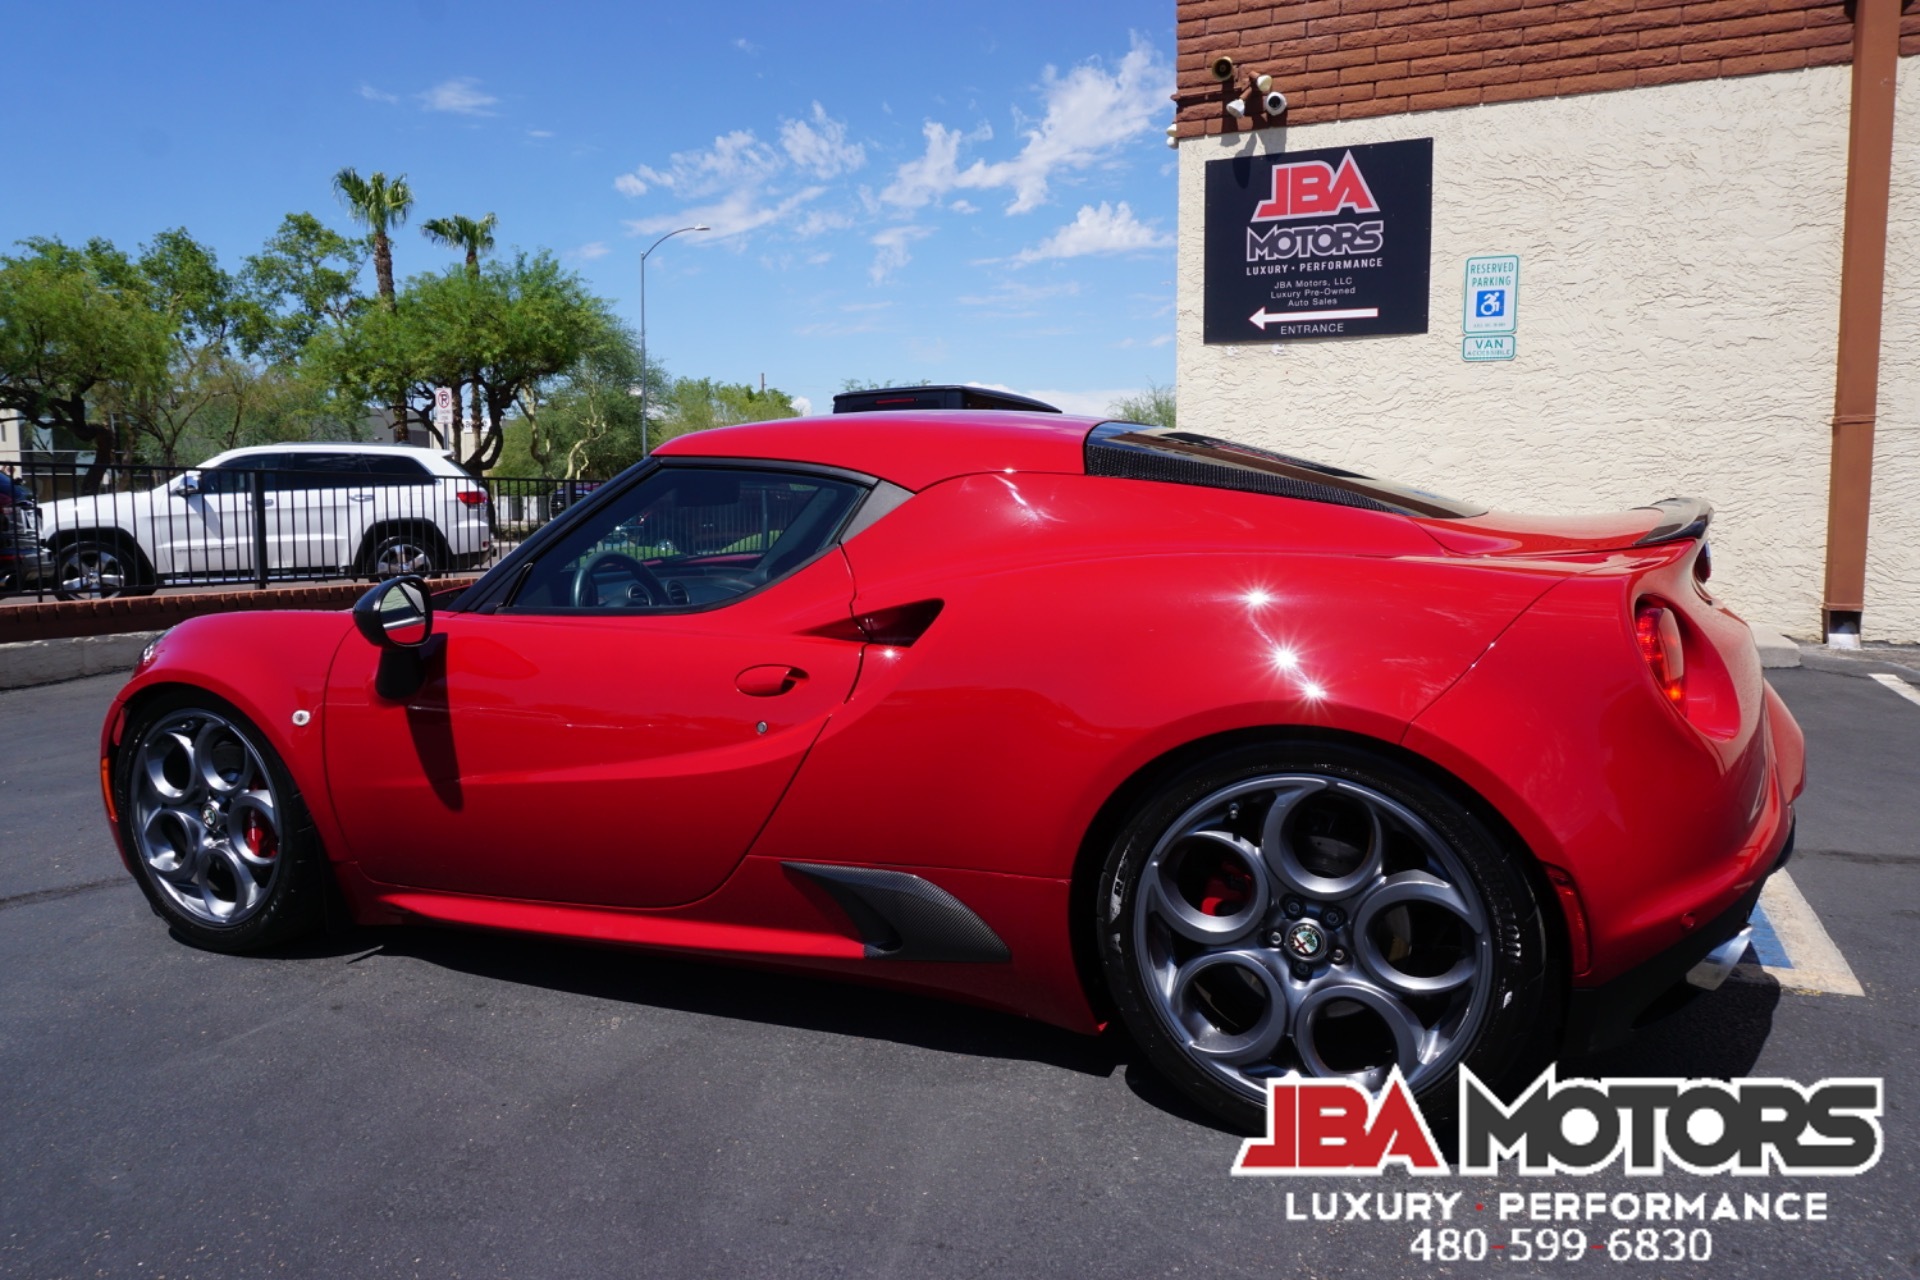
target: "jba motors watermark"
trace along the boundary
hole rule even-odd
[[[1558,1079],[1551,1067],[1509,1104],[1463,1068],[1455,1110],[1457,1163],[1450,1168],[1397,1068],[1375,1094],[1348,1080],[1277,1080],[1270,1085],[1267,1135],[1244,1142],[1231,1171],[1248,1176],[1380,1175],[1390,1168],[1421,1176],[1475,1175],[1584,1176],[1610,1171],[1643,1178],[1676,1171],[1698,1176],[1851,1176],[1873,1168],[1882,1153],[1883,1080],[1825,1079],[1809,1085],[1782,1079]],[[1553,1261],[1599,1256],[1615,1262],[1706,1261],[1713,1255],[1712,1224],[1731,1222],[1825,1222],[1830,1202],[1826,1192],[1766,1191],[1749,1183],[1737,1191],[1505,1191],[1477,1197],[1465,1191],[1287,1192],[1283,1209],[1289,1222],[1374,1221],[1418,1224],[1408,1251],[1422,1261]]]
[[[1509,1105],[1462,1067],[1456,1108],[1458,1169],[1449,1168],[1397,1067],[1376,1095],[1345,1080],[1279,1080],[1270,1084],[1267,1137],[1244,1142],[1232,1171],[1238,1175],[1369,1175],[1395,1166],[1415,1175],[1497,1174],[1509,1165],[1527,1175],[1589,1175],[1617,1167],[1630,1175],[1660,1175],[1672,1167],[1693,1174],[1847,1176],[1871,1169],[1881,1156],[1884,1085],[1882,1079],[1825,1079],[1808,1086],[1785,1079],[1558,1079],[1551,1066]]]

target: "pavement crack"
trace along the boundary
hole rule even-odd
[[[48,889],[32,891],[0,898],[0,910],[62,899],[93,891],[109,888],[128,883],[124,875],[104,879]]]

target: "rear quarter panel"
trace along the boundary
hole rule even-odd
[[[1177,485],[1066,475],[997,474],[963,477],[929,489],[848,543],[860,612],[932,598],[946,602],[938,620],[912,648],[869,647],[852,699],[827,729],[759,843],[755,855],[1068,877],[1095,813],[1133,774],[1170,750],[1217,733],[1279,725],[1336,730],[1394,743],[1417,714],[1455,681],[1502,629],[1565,570],[1479,565],[1445,557],[1410,520],[1350,508]]]

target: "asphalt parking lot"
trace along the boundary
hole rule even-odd
[[[1341,1276],[1558,1274],[1566,1265],[1418,1261],[1406,1222],[1286,1220],[1287,1193],[1407,1189],[1412,1180],[1232,1179],[1238,1140],[1188,1111],[1116,1036],[1092,1041],[975,1009],[848,987],[534,940],[448,932],[362,932],[274,957],[235,959],[193,951],[169,936],[120,867],[100,815],[94,745],[115,676],[0,694],[0,1276],[100,1276]],[[1562,1065],[1563,1075],[1886,1077],[1885,1153],[1860,1178],[1455,1178],[1469,1201],[1509,1190],[1826,1191],[1828,1222],[1714,1222],[1710,1264],[1612,1263],[1596,1252],[1584,1268],[1666,1276],[1904,1277],[1920,1273],[1920,1142],[1911,1086],[1920,1038],[1920,708],[1870,672],[1920,684],[1920,668],[1822,656],[1814,667],[1770,673],[1808,733],[1812,771],[1791,877],[1865,994],[1803,994],[1756,969],[1605,1057]]]

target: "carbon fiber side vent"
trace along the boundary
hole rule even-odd
[[[882,869],[786,862],[784,868],[812,881],[828,893],[853,922],[865,944],[867,958],[931,962],[1008,963],[1011,951],[993,929],[949,892],[916,875]]]

